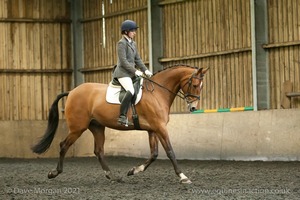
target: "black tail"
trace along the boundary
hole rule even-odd
[[[34,153],[40,154],[46,152],[49,148],[54,138],[59,122],[59,118],[58,103],[61,98],[65,96],[68,96],[69,92],[64,93],[60,94],[59,94],[53,103],[50,109],[48,123],[47,128],[44,134],[41,138],[39,142],[31,148]]]

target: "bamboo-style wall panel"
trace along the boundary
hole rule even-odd
[[[149,60],[148,49],[148,36],[147,13],[147,0],[120,0],[116,1],[104,0],[102,5],[102,1],[94,0],[83,0],[83,18],[80,22],[83,24],[84,40],[84,69],[81,70],[85,75],[85,82],[97,82],[108,83],[111,79],[111,75],[112,67],[117,63],[116,45],[121,37],[121,33],[120,28],[121,24],[124,20],[129,19],[136,21],[139,27],[135,40],[137,43],[141,57],[146,64]]]
[[[284,81],[289,80],[293,83],[293,90],[299,92],[300,92],[300,21],[300,0],[268,0],[268,32],[269,43],[264,46],[269,51],[270,93],[271,108],[276,109],[280,109],[280,105],[282,86]],[[292,99],[292,103],[291,104],[293,108],[300,108],[300,96]]]
[[[71,43],[72,39],[70,13],[70,0],[2,0],[0,4],[0,71],[0,120],[41,120],[47,118],[48,110],[57,94],[71,89],[72,74],[72,48]],[[208,109],[253,106],[252,85],[251,27],[250,18],[250,0],[193,0],[181,1],[165,0],[159,2],[162,13],[163,56],[160,60],[163,66],[168,66],[181,63],[202,67],[211,67],[206,76],[199,108]],[[140,28],[137,32],[136,41],[142,58],[147,65],[149,58],[147,0],[120,0],[116,1],[106,0],[81,0],[83,15],[80,21],[83,29],[83,66],[81,70],[85,77],[85,82],[97,82],[108,83],[111,79],[111,69],[117,61],[116,44],[121,37],[120,26],[125,19],[131,19],[137,22]],[[300,25],[300,0],[266,0],[268,9],[268,43],[263,46],[268,52],[270,92],[271,108],[279,109],[283,82],[290,79],[293,83],[293,91],[300,91]],[[186,112],[186,103],[178,98],[172,107],[172,112]],[[292,108],[300,108],[300,102],[298,97],[292,99]],[[63,107],[63,100],[59,106]]]
[[[253,105],[252,98],[252,79],[251,56],[251,33],[250,10],[250,0],[198,0],[184,1],[177,3],[166,3],[162,2],[163,10],[163,14],[164,56],[161,60],[164,66],[179,63],[184,63],[201,67],[211,67],[205,79],[204,87],[200,104],[200,109],[206,109],[227,108]],[[172,108],[173,112],[181,112],[186,110],[184,102],[178,98]]]
[[[0,95],[0,120],[38,120],[47,119],[48,115],[48,110],[56,96],[63,91],[70,90],[71,82],[71,60],[70,7],[68,1],[56,0],[10,0],[8,1],[0,1],[0,44]]]

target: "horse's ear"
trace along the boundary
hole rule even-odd
[[[207,68],[202,69],[201,73],[204,74],[209,70],[209,67],[205,67]]]
[[[198,69],[197,74],[204,74],[208,71],[209,67],[203,68],[202,67]]]
[[[198,68],[197,73],[197,75],[201,74],[203,69],[202,67],[200,68]]]

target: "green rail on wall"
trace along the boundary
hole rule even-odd
[[[253,111],[253,107],[239,107],[235,108],[229,108],[213,109],[205,109],[199,110],[192,112],[193,114],[202,113],[208,113],[223,112],[232,112],[247,111]]]

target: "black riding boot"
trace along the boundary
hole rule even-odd
[[[118,123],[122,125],[128,126],[127,114],[129,107],[131,103],[132,97],[132,95],[130,91],[127,91],[125,95],[122,100],[120,108],[120,116],[118,120]]]

